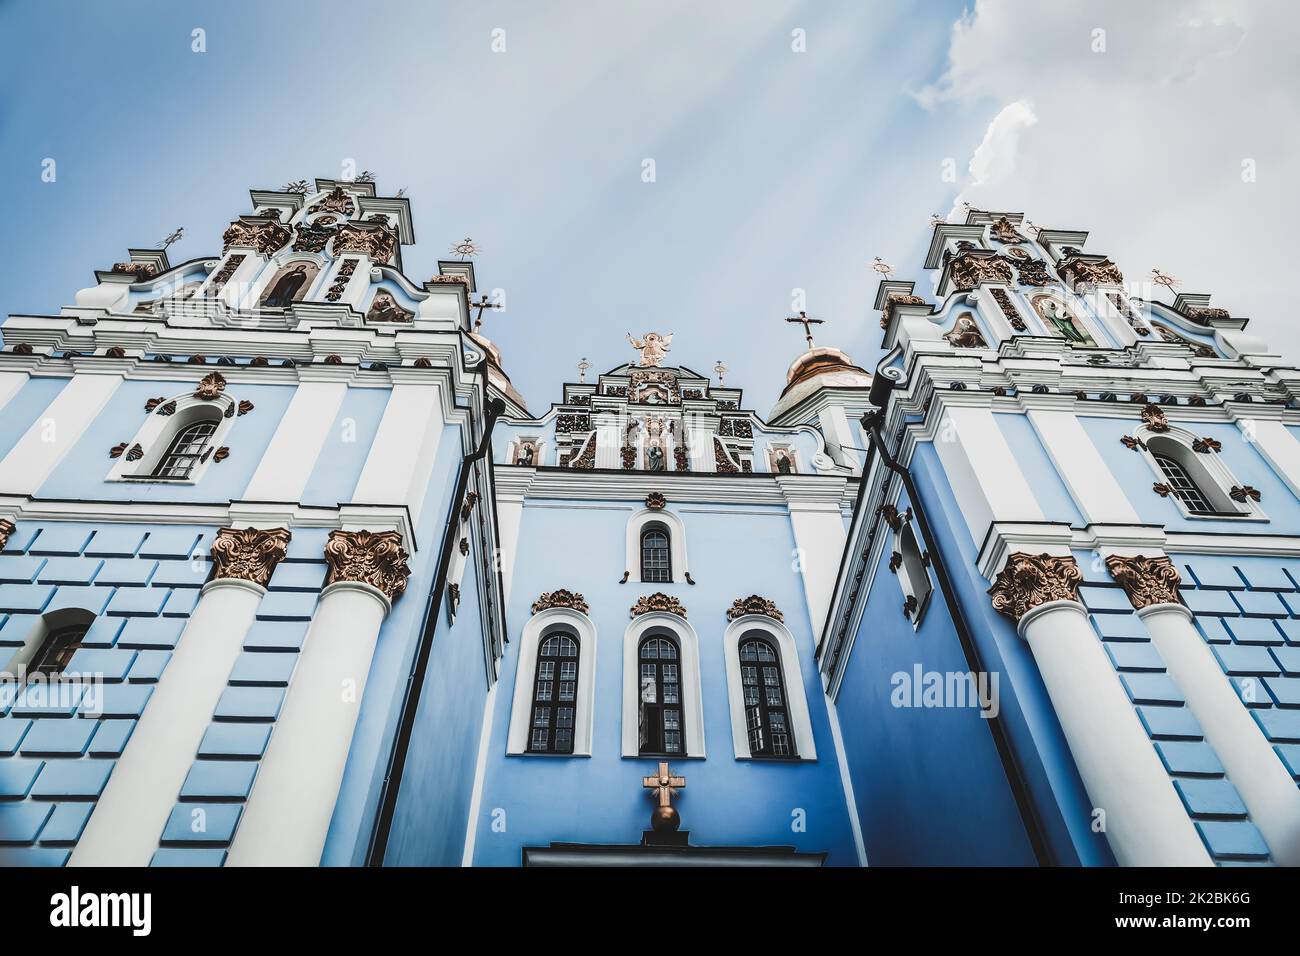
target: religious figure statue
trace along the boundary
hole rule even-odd
[[[262,306],[273,308],[283,308],[292,304],[296,295],[307,281],[307,266],[303,263],[299,263],[288,272],[282,275],[262,301]]]
[[[367,321],[400,322],[410,322],[414,315],[401,307],[387,290],[379,289],[376,293],[366,317]]]
[[[788,453],[785,449],[778,449],[775,454],[775,460],[778,473],[783,474],[791,474],[793,467],[792,462]]]
[[[1044,320],[1069,342],[1088,345],[1094,344],[1091,338],[1084,333],[1076,324],[1074,318],[1055,301],[1049,298],[1042,301],[1039,311]]]
[[[663,336],[656,332],[647,332],[642,340],[635,339],[629,332],[627,336],[628,340],[641,354],[639,365],[643,367],[656,367],[660,365],[669,348],[674,332]]]
[[[523,442],[519,447],[517,454],[516,465],[531,466],[535,463],[536,447],[532,442]]]

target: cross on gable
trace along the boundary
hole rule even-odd
[[[798,323],[803,325],[806,339],[809,351],[814,347],[813,337],[811,333],[811,326],[817,324],[824,324],[824,320],[808,317],[805,312],[801,311],[797,317],[786,317],[786,321],[792,323]]]
[[[499,304],[491,302],[485,292],[477,302],[470,300],[470,307],[477,308],[477,312],[473,327],[474,331],[478,331],[482,327],[484,309],[496,309],[501,307]]]

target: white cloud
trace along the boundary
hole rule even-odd
[[[1300,21],[1290,4],[1205,0],[1197,3],[1104,1],[1082,7],[1039,3],[980,2],[953,25],[945,71],[938,81],[912,94],[937,116],[983,110],[993,117],[971,159],[960,197],[980,208],[1020,210],[1044,226],[1090,230],[1089,250],[1112,255],[1130,280],[1141,280],[1156,263],[1183,279],[1182,290],[1213,293],[1216,304],[1253,318],[1252,330],[1300,361],[1300,338],[1280,308],[1289,291],[1293,224],[1300,215],[1300,191],[1293,185],[1300,148],[1300,63],[1294,55]],[[1257,165],[1257,181],[1242,181],[1245,160]]]

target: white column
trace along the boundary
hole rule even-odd
[[[1275,472],[1288,486],[1296,496],[1300,498],[1300,443],[1282,421],[1243,418],[1238,424],[1247,441],[1253,443],[1264,458],[1272,465]]]
[[[342,779],[378,633],[391,604],[383,592],[368,584],[342,580],[325,587],[302,649],[301,655],[229,853],[227,866],[318,866]]]
[[[1069,489],[1088,523],[1139,524],[1140,519],[1105,461],[1074,413],[1057,410],[1031,409],[1027,415],[1062,479]]]
[[[1211,866],[1211,860],[1152,745],[1080,602],[1056,599],[1036,606],[1021,615],[1017,628],[1030,647],[1093,807],[1104,810],[1107,839],[1120,866]]]
[[[620,424],[617,416],[610,414],[603,414],[596,417],[596,456],[595,467],[599,469],[616,469],[621,467],[621,451],[622,441]],[[575,454],[581,454],[581,445]]]
[[[840,504],[844,479],[777,475],[776,480],[786,498],[801,569],[801,574],[814,642],[819,637],[825,624],[847,538],[845,523]]]
[[[25,371],[1,371],[0,376],[0,409],[4,408],[10,400],[29,379],[29,374]]]
[[[81,371],[76,374],[32,424],[0,464],[0,488],[10,494],[34,494],[81,437],[95,417],[99,415],[123,380],[121,374],[97,374]],[[105,436],[105,456],[113,441],[112,436]]]
[[[1300,866],[1300,790],[1234,689],[1214,655],[1194,625],[1191,611],[1181,604],[1160,603],[1137,610],[1172,677],[1186,697],[1187,703],[1246,805],[1251,818],[1260,831],[1276,863],[1287,866]]]
[[[235,663],[265,590],[257,584],[242,579],[218,578],[208,583],[124,751],[118,761],[69,862],[74,866],[148,866]]]
[[[995,414],[986,408],[946,404],[933,444],[947,473],[953,491],[977,548],[983,543],[991,522],[1020,521],[1043,521],[1043,514],[1014,454],[997,423]]]
[[[353,501],[369,505],[404,505],[410,510],[412,526],[417,524],[444,428],[441,389],[437,383],[399,384],[394,386],[353,496]]]
[[[347,385],[340,382],[304,382],[298,386],[255,473],[243,495],[245,499],[257,501],[298,502],[317,464],[318,457],[347,392]]]

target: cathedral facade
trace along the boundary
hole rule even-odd
[[[480,331],[489,302],[464,256],[417,283],[401,267],[415,230],[406,198],[380,196],[369,178],[254,190],[216,255],[172,265],[164,249],[133,249],[55,314],[9,315],[0,331],[0,864],[17,866],[518,865],[1290,865],[1300,860],[1300,375],[1207,296],[1180,294],[1171,306],[1131,296],[1115,263],[1086,249],[1086,232],[1030,228],[1020,214],[971,211],[964,223],[935,225],[928,259],[934,295],[886,278],[876,298],[886,355],[872,371],[809,335],[774,409],[747,408],[742,389],[676,362],[672,333],[628,334],[628,364],[560,384],[547,411],[531,411],[508,379],[509,354]]]

